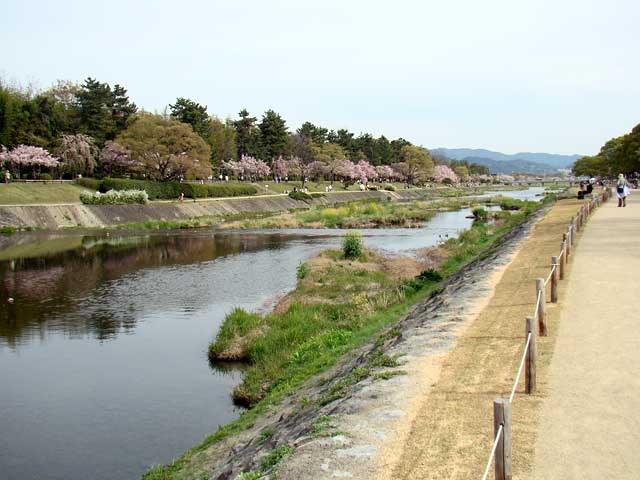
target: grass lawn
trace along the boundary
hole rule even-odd
[[[87,189],[70,183],[11,183],[9,184],[0,184],[0,205],[17,205],[40,204],[80,203],[79,194]]]

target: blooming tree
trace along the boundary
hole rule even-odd
[[[296,156],[292,156],[287,162],[287,167],[290,175],[298,176],[301,180],[303,189],[307,179],[311,174],[313,170],[313,163],[306,163],[300,158]]]
[[[348,160],[344,160],[335,170],[335,174],[339,177],[341,177],[343,183],[346,188],[354,182],[360,175],[359,169],[352,161]]]
[[[24,145],[19,145],[10,151],[3,147],[0,153],[0,164],[6,162],[14,172],[21,172],[23,168],[32,168],[34,177],[35,177],[42,167],[47,168],[54,168],[59,166],[59,162],[57,158],[52,156],[47,150],[40,147]]]
[[[242,168],[239,163],[239,162],[231,160],[227,161],[223,161],[221,166],[225,171],[229,172],[234,176],[239,177],[242,173]]]
[[[276,177],[283,178],[289,175],[287,162],[286,162],[281,155],[274,160],[272,165],[273,173]]]
[[[65,169],[74,175],[79,174],[92,175],[95,168],[99,151],[92,137],[82,134],[74,135],[63,135],[60,140],[60,145],[58,148],[59,155]]]
[[[377,166],[375,167],[377,175],[377,177],[381,180],[385,180],[389,181],[395,178],[395,174],[394,170],[390,167],[386,165],[380,165],[382,166]]]
[[[243,155],[238,163],[241,170],[242,175],[246,176],[251,180],[255,178],[256,179],[267,176],[271,173],[270,167],[263,161],[251,156],[247,155]]]
[[[310,174],[315,177],[324,177],[329,171],[329,167],[321,161],[316,161],[309,163]]]
[[[109,176],[111,176],[115,170],[123,173],[136,171],[141,168],[142,163],[132,159],[129,151],[119,144],[113,141],[107,141],[99,156],[99,160],[105,173]]]
[[[436,182],[443,182],[446,178],[450,179],[450,181],[454,183],[458,183],[459,179],[455,172],[447,165],[436,165],[434,171],[434,177],[433,177]]]
[[[358,177],[362,183],[367,184],[368,180],[372,180],[378,177],[377,171],[368,161],[364,160],[360,160],[357,165],[358,173]]]

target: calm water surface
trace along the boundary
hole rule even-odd
[[[241,368],[211,369],[205,351],[226,313],[236,306],[252,310],[269,307],[276,297],[294,288],[296,266],[319,251],[340,244],[339,230],[290,230],[274,232],[220,232],[201,230],[139,235],[30,234],[19,238],[32,245],[0,250],[0,478],[10,480],[39,479],[135,479],[155,463],[165,463],[202,440],[208,434],[237,417],[241,411],[231,403],[230,392],[241,379]],[[395,252],[430,246],[470,226],[469,210],[438,214],[426,227],[415,229],[362,230],[367,245]],[[525,191],[531,199],[543,189]]]

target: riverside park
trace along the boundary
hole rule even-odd
[[[503,480],[640,479],[638,407],[640,356],[636,309],[640,263],[640,181],[639,66],[628,61],[640,46],[637,3],[624,0],[613,9],[595,2],[460,2],[454,5],[409,0],[392,6],[368,2],[249,2],[239,5],[187,0],[178,4],[114,1],[109,4],[9,0],[0,17],[0,44],[7,46],[0,75],[0,480]]]

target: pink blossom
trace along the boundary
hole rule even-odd
[[[100,161],[105,172],[110,176],[114,169],[120,169],[126,171],[134,170],[142,166],[141,162],[131,159],[129,151],[118,143],[111,141],[107,141],[104,147],[100,153]]]
[[[59,162],[57,158],[52,156],[48,151],[40,147],[23,145],[19,145],[10,151],[3,148],[3,150],[0,154],[0,160],[5,161],[16,166],[38,166],[50,168],[59,166]]]
[[[366,183],[370,180],[376,179],[378,175],[376,169],[368,161],[364,160],[360,160],[357,165],[358,173],[358,177],[362,183]]]
[[[287,163],[281,155],[273,161],[273,172],[275,176],[282,177],[287,177],[289,173]]]
[[[437,182],[443,182],[445,178],[449,178],[452,182],[457,183],[460,181],[457,175],[449,166],[445,165],[436,165],[434,173],[434,180]]]
[[[386,165],[381,165],[383,166],[379,166],[375,167],[378,179],[390,181],[391,180],[395,177],[395,173],[393,169],[390,167]]]
[[[358,178],[360,174],[359,170],[355,164],[349,160],[344,160],[335,170],[335,174],[344,179],[349,180],[354,180]]]

